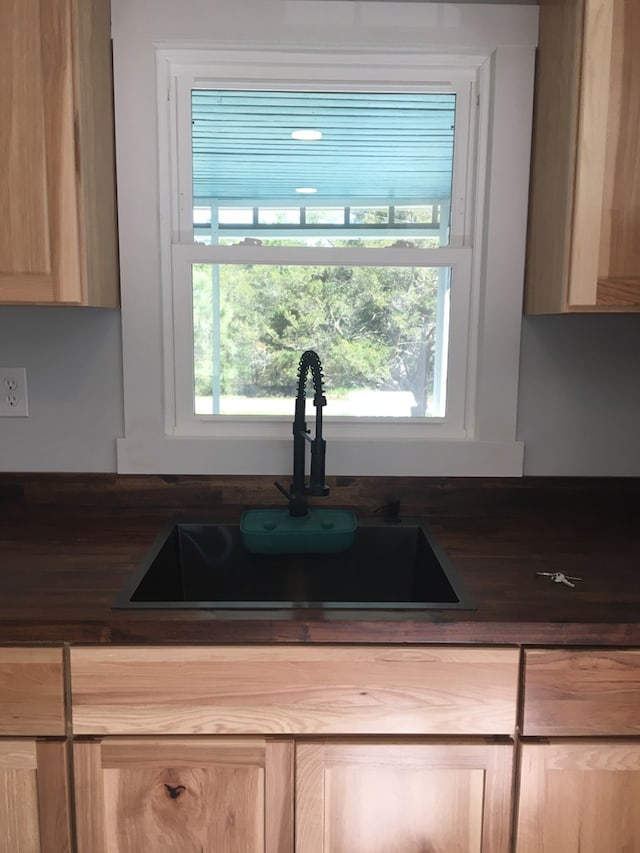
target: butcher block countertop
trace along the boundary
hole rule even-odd
[[[272,484],[275,477],[164,477],[112,475],[0,474],[0,643],[150,643],[154,644],[301,643],[424,643],[610,646],[640,646],[640,482],[636,479],[539,478],[478,480],[451,478],[330,478],[331,496],[319,505],[349,507],[360,517],[371,518],[389,500],[401,500],[401,517],[426,519],[475,604],[476,610],[383,611],[333,610],[248,611],[111,609],[116,595],[128,581],[162,528],[171,520],[237,521],[243,508],[281,504],[281,498]],[[559,571],[582,579],[572,588],[536,574]]]

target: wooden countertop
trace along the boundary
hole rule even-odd
[[[236,490],[244,488],[248,505],[256,505],[268,492],[262,478],[251,478],[251,490],[237,478],[139,478],[1,474],[0,479],[0,643],[373,643],[466,643],[640,646],[640,524],[638,520],[640,485],[635,481],[543,481],[357,480],[336,480],[335,498],[363,513],[392,490],[406,499],[407,515],[426,517],[478,608],[474,611],[381,612],[351,611],[232,612],[197,610],[113,610],[112,603],[167,520],[174,518],[234,518],[241,503]],[[583,578],[573,589],[538,576],[537,571],[560,571]],[[373,502],[362,501],[362,490],[375,495]]]

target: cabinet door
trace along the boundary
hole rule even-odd
[[[109,0],[18,0],[0,4],[0,204],[0,302],[118,305],[118,295]]]
[[[3,118],[3,162],[0,169],[0,201],[3,213],[0,231],[0,291],[3,301],[30,301],[51,302],[72,297],[80,291],[80,265],[77,197],[76,193],[71,25],[69,0],[24,0],[3,4],[0,31],[0,50],[2,73],[0,77],[0,108]]]
[[[637,166],[638,152],[637,126],[640,119],[640,52],[637,47],[640,36],[640,7],[636,0],[586,0],[585,9],[576,167],[576,184],[573,217],[573,233],[568,300],[570,305],[597,305],[599,309],[640,310],[640,253],[638,249],[640,230],[640,177]]]
[[[289,740],[246,738],[193,738],[132,740],[112,737],[101,742],[77,742],[74,747],[76,814],[78,853],[140,853],[145,850],[173,853],[293,853],[293,742]]]
[[[399,742],[333,742],[328,741],[299,743],[296,748],[296,853],[422,853],[427,850],[451,853],[507,853],[509,847],[513,748],[511,744]]]
[[[66,767],[66,745],[64,741],[0,740],[0,853],[70,853],[71,847],[68,789]]]
[[[597,853],[640,850],[640,741],[575,741],[573,742],[533,743],[522,746],[521,778],[516,853]]]
[[[540,22],[536,85],[535,120],[530,195],[525,310],[529,313],[640,311],[640,178],[637,128],[640,115],[640,4],[635,0],[540,0]]]

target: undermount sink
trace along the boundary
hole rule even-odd
[[[271,555],[250,553],[243,544],[239,525],[207,522],[182,522],[170,524],[159,536],[133,577],[114,602],[114,608],[186,608],[246,610],[316,608],[363,609],[474,609],[447,558],[434,541],[431,532],[424,523],[403,521],[397,524],[359,524],[353,545],[345,552],[334,554],[285,554]]]

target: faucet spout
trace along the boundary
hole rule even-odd
[[[330,490],[325,481],[325,468],[326,442],[322,436],[322,408],[327,404],[323,391],[323,378],[320,358],[314,350],[308,350],[303,353],[298,366],[298,381],[293,428],[294,449],[293,468],[293,481],[291,485],[289,500],[290,515],[300,517],[308,514],[307,496],[327,496]],[[311,372],[314,390],[313,404],[316,408],[315,436],[311,438],[305,419],[306,388],[309,372]],[[310,477],[308,486],[305,481],[305,458],[307,441],[311,446]]]

